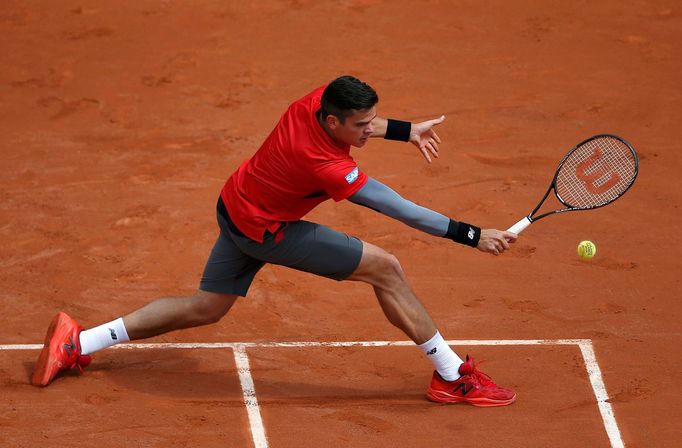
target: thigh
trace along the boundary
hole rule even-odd
[[[326,226],[306,221],[297,221],[288,224],[283,230],[284,234],[280,239],[268,234],[263,243],[258,243],[246,238],[234,238],[235,242],[243,252],[254,258],[264,262],[276,264],[307,272],[337,280],[345,280],[353,273],[359,264],[362,257],[363,244],[359,239],[334,230]]]
[[[199,290],[211,293],[245,296],[256,274],[265,263],[250,256],[242,251],[234,241],[231,235],[221,232],[216,241],[205,266],[201,280]]]

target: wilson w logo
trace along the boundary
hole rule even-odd
[[[576,166],[576,175],[584,184],[587,190],[593,194],[600,194],[604,193],[617,184],[621,179],[620,175],[612,170],[607,161],[603,159],[603,153],[600,148],[596,148],[591,156],[586,159]],[[599,185],[596,183],[606,175],[611,176]]]

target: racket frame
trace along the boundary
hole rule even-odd
[[[533,222],[550,215],[571,211],[580,211],[596,209],[607,205],[613,202],[627,192],[637,178],[639,167],[639,162],[638,157],[634,149],[630,143],[621,137],[611,134],[598,134],[584,140],[573,147],[562,159],[558,165],[551,183],[545,194],[534,209],[530,213],[507,230],[518,234]],[[607,202],[593,206],[581,207],[572,206],[561,197],[556,189],[556,181],[562,166],[569,157],[573,153],[581,146],[593,140],[604,137],[611,138],[618,140],[627,146],[633,157],[635,165],[634,168],[634,175],[622,192]],[[561,204],[567,206],[564,208],[546,212],[538,216],[533,216],[541,207],[552,189]]]

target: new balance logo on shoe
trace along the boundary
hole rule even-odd
[[[461,383],[453,389],[453,393],[457,393],[457,390],[461,388],[461,392],[462,396],[465,396],[475,388],[474,385],[470,385],[468,389],[465,383]]]
[[[76,346],[71,336],[69,336],[69,343],[64,343],[63,346],[66,352],[68,357],[72,357],[72,353],[76,351]]]
[[[111,328],[108,328],[110,332],[111,338],[113,340],[117,340],[117,336],[115,330]]]
[[[437,351],[437,347],[434,347],[434,348],[430,350],[425,354],[430,355],[434,355]]]
[[[461,377],[453,382],[445,379],[439,374],[437,370],[433,372],[432,380],[427,391],[427,398],[431,401],[442,403],[466,403],[474,406],[489,407],[509,405],[516,401],[516,395],[513,390],[499,386],[486,374],[478,370],[473,358],[467,356],[465,361],[458,369]]]

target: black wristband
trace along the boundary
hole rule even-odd
[[[389,119],[387,119],[387,127],[384,139],[391,140],[403,141],[405,142],[409,141],[410,134],[411,128],[411,123],[404,121]]]
[[[474,225],[462,222],[458,222],[451,219],[449,223],[448,230],[444,237],[454,241],[472,247],[477,247],[481,234],[481,229]]]

